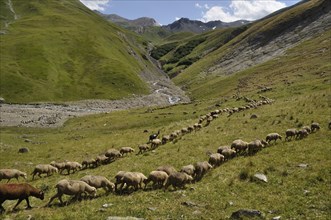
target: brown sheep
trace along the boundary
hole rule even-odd
[[[166,172],[162,171],[152,171],[149,175],[147,179],[144,181],[145,187],[146,190],[148,184],[152,181],[153,183],[153,187],[154,189],[157,185],[161,188],[163,187],[166,182],[168,178],[168,174]]]
[[[186,184],[192,182],[193,180],[193,178],[189,175],[183,172],[175,172],[171,174],[170,174],[165,185],[164,191],[165,190],[167,190],[169,186],[173,186],[176,191],[177,187],[184,188]]]
[[[164,166],[160,166],[155,170],[159,171],[163,171],[167,173],[169,175],[174,172],[177,172],[175,168],[173,166],[167,165],[162,165]]]
[[[34,170],[31,174],[33,175],[32,178],[33,180],[35,176],[37,173],[40,178],[41,178],[41,174],[42,174],[46,173],[47,175],[48,176],[52,174],[53,173],[58,173],[58,169],[55,167],[49,164],[40,164],[36,166]]]
[[[139,152],[136,154],[140,154],[148,150],[149,150],[150,147],[146,144],[142,144],[144,145],[138,145]]]
[[[57,193],[52,197],[51,198],[47,205],[48,207],[54,199],[57,198],[60,200],[61,205],[63,205],[63,203],[62,198],[63,194],[70,195],[74,195],[76,199],[80,197],[82,193],[88,193],[92,195],[94,198],[96,195],[96,188],[89,185],[85,182],[77,180],[71,180],[63,179],[58,182],[56,186],[57,190]]]
[[[0,182],[3,179],[8,179],[7,184],[12,178],[16,178],[18,182],[18,178],[20,177],[24,177],[22,178],[27,179],[27,174],[24,172],[22,172],[16,169],[0,169]]]
[[[266,138],[266,142],[268,142],[268,144],[273,140],[275,142],[278,140],[276,139],[280,139],[281,141],[282,137],[282,136],[277,133],[271,133],[267,135]]]
[[[311,125],[311,132],[315,132],[315,129],[316,131],[320,129],[320,127],[319,123],[315,122],[314,121]]]
[[[214,153],[209,156],[209,161],[208,161],[210,165],[212,165],[214,167],[220,166],[223,161],[224,163],[224,155],[223,155],[219,153]]]
[[[207,161],[202,161],[204,162],[198,162],[194,165],[195,169],[195,179],[196,181],[200,181],[202,178],[212,167]]]
[[[110,192],[114,191],[115,187],[115,184],[109,181],[106,177],[102,176],[99,176],[87,175],[83,177],[80,180],[85,182],[91,186],[92,186],[98,189],[99,188],[103,188],[106,192]]]
[[[231,145],[231,149],[233,149],[238,153],[236,154],[245,153],[248,146],[248,143],[239,139],[234,141],[233,141]]]
[[[287,129],[285,133],[286,135],[285,140],[290,141],[288,140],[292,140],[292,137],[296,137],[298,133],[298,131],[294,128],[290,129]]]
[[[18,205],[24,200],[26,200],[28,209],[32,208],[29,202],[29,196],[32,196],[38,198],[42,200],[44,199],[44,192],[26,183],[22,183],[20,184],[0,184],[0,213],[4,212],[5,210],[2,205],[6,200],[18,200],[17,204],[14,206],[13,210],[15,210]]]
[[[123,157],[124,155],[125,154],[134,152],[134,149],[130,147],[123,147],[120,149],[120,153],[122,154]]]

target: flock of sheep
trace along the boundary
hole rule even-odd
[[[272,133],[267,135],[266,140],[256,140],[249,143],[241,140],[236,140],[232,142],[231,146],[220,146],[215,153],[210,153],[208,161],[199,162],[184,166],[178,172],[173,166],[167,165],[158,167],[146,177],[143,173],[120,171],[115,175],[115,183],[113,183],[103,176],[96,176],[88,175],[83,177],[79,180],[70,180],[64,179],[59,181],[56,185],[57,193],[51,198],[47,204],[48,207],[56,197],[63,205],[62,195],[72,195],[76,198],[80,198],[82,194],[87,195],[96,196],[97,188],[103,188],[107,193],[114,192],[120,193],[131,189],[136,190],[146,188],[152,181],[152,188],[164,188],[166,191],[171,185],[175,190],[177,187],[184,188],[186,184],[196,181],[200,181],[209,170],[238,155],[250,155],[254,154],[274,141],[283,137],[277,133]],[[138,154],[154,149],[169,142],[174,140],[179,137],[207,126],[222,113],[227,113],[230,115],[237,112],[267,104],[271,104],[274,101],[264,97],[263,100],[251,102],[245,106],[237,108],[226,108],[213,111],[201,117],[197,123],[173,132],[168,135],[164,135],[161,140],[157,138],[158,134],[151,136],[149,142],[138,146],[139,150]],[[126,154],[134,152],[134,149],[130,147],[124,147],[119,150],[115,149],[110,149],[103,154],[91,159],[85,160],[81,163],[68,161],[64,162],[57,162],[53,161],[49,164],[40,164],[36,166],[32,173],[32,180],[36,175],[40,177],[42,173],[48,176],[54,173],[61,173],[66,169],[68,176],[72,170],[73,173],[83,168],[94,168],[102,164],[107,164],[114,161]],[[0,184],[0,212],[4,211],[2,203],[7,200],[14,200],[19,199],[14,209],[19,205],[22,200],[26,200],[29,209],[31,207],[28,199],[30,195],[40,199],[44,199],[44,192],[26,183],[21,184]],[[307,137],[309,133],[313,132],[320,129],[319,123],[312,123],[310,127],[306,126],[299,130],[293,129],[289,129],[285,132],[286,136],[285,140],[291,140],[293,137],[297,139]],[[18,179],[20,176],[27,180],[27,174],[15,169],[0,169],[0,181],[3,179],[8,179],[7,183],[13,178]]]

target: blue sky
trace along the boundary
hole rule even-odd
[[[255,20],[263,17],[279,9],[290,6],[299,2],[299,0],[212,0],[199,0],[195,1],[191,0],[129,0],[79,0],[92,10],[97,10],[105,14],[116,14],[129,19],[135,19],[141,17],[149,17],[153,18],[158,22],[163,25],[169,24],[182,17],[189,18],[193,20],[200,20],[205,22],[213,20],[221,20],[225,22],[229,22],[242,19],[249,20]]]

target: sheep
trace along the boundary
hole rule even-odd
[[[195,123],[193,126],[195,130],[198,130],[202,128],[202,127],[201,123]]]
[[[0,169],[0,182],[3,179],[8,179],[7,184],[12,178],[16,178],[18,182],[18,178],[20,177],[24,177],[22,178],[27,179],[27,174],[24,172],[20,171],[16,169]]]
[[[152,181],[153,183],[153,189],[157,184],[161,189],[163,186],[166,182],[168,178],[168,174],[166,172],[162,171],[151,171],[147,179],[144,181],[145,187],[146,190],[148,184]]]
[[[91,186],[85,182],[84,181],[74,180],[70,180],[65,179],[61,180],[56,184],[57,192],[54,196],[53,195],[47,205],[48,206],[50,206],[51,202],[56,198],[58,198],[62,206],[63,204],[62,198],[63,194],[70,195],[74,195],[76,199],[77,198],[80,197],[82,193],[87,193],[93,196],[94,198],[96,195],[96,188]]]
[[[96,164],[98,165],[103,164],[108,164],[110,159],[106,155],[102,154],[103,155],[98,155],[95,160],[96,160]]]
[[[314,121],[311,125],[311,132],[315,132],[315,129],[316,131],[320,129],[320,127],[319,123],[315,122]]]
[[[180,171],[181,172],[183,172],[193,177],[194,177],[195,169],[194,165],[190,164],[189,165],[183,166]]]
[[[157,130],[159,131],[155,134],[150,135],[149,138],[149,143],[153,140],[157,138],[160,133],[160,130]]]
[[[282,138],[282,136],[277,133],[271,133],[267,135],[266,138],[266,142],[268,142],[268,145],[273,139],[274,141],[275,142],[276,142],[278,138],[279,139],[281,140]]]
[[[22,183],[18,184],[0,184],[0,213],[4,212],[5,210],[3,206],[1,205],[7,200],[14,200],[18,199],[18,203],[14,206],[13,210],[15,210],[18,205],[24,200],[26,200],[27,204],[27,208],[30,209],[32,208],[29,202],[29,196],[32,196],[38,198],[42,200],[44,199],[44,193],[43,191],[36,188],[27,183]]]
[[[224,157],[224,159],[225,161],[231,159],[235,157],[237,153],[236,152],[235,150],[228,148],[230,149],[226,149],[222,150],[222,153],[221,153]]]
[[[142,183],[145,182],[146,182],[147,178],[145,175],[139,172],[125,172],[123,176],[121,181],[122,181],[120,188],[120,190],[121,192],[125,183],[126,185],[125,190],[129,189],[130,186],[134,187],[134,190],[139,190],[137,189],[142,188]]]
[[[224,155],[223,155],[219,153],[213,153],[215,154],[211,154],[209,157],[209,161],[208,161],[210,165],[212,165],[214,167],[220,166],[223,161],[224,163]]]
[[[170,139],[173,140],[177,138],[178,137],[178,133],[176,132],[174,132],[170,134]]]
[[[189,133],[189,130],[186,128],[182,128],[181,131],[182,135],[183,134]]]
[[[92,168],[97,167],[97,163],[98,164],[96,159],[92,158],[91,159],[87,159],[82,162],[82,165],[84,169],[86,169],[90,167]]]
[[[53,173],[58,173],[58,169],[55,167],[49,164],[38,164],[35,168],[33,172],[30,174],[34,175],[32,177],[33,180],[35,176],[37,173],[40,178],[41,178],[41,174],[46,173],[47,175],[48,176]]]
[[[162,144],[162,141],[159,139],[153,139],[151,142],[151,148],[154,149],[158,147],[158,146]]]
[[[223,154],[222,153],[223,151],[227,149],[231,149],[231,147],[229,146],[220,146],[219,148],[218,146],[217,153]]]
[[[171,138],[170,139],[170,135],[165,135],[163,136],[161,141],[163,145],[167,143]]]
[[[114,191],[115,187],[115,184],[109,181],[106,177],[102,176],[99,176],[87,175],[83,177],[80,180],[85,182],[91,186],[95,187],[96,189],[101,188],[103,188],[106,192],[110,192]]]
[[[169,175],[174,172],[177,172],[175,168],[173,166],[167,165],[162,165],[164,166],[160,166],[155,170],[159,171],[163,171],[167,173]]]
[[[202,178],[212,167],[207,161],[202,161],[204,162],[198,162],[194,165],[195,169],[195,179],[196,181],[200,181]]]
[[[329,121],[328,126],[329,129],[331,129],[331,121]]]
[[[239,139],[234,141],[233,141],[231,145],[231,149],[233,149],[238,153],[236,154],[244,153],[246,150],[248,146],[248,143]]]
[[[309,133],[308,132],[306,129],[302,129],[298,131],[297,136],[298,139],[302,139],[308,136]]]
[[[110,149],[106,151],[105,156],[109,158],[109,162],[110,161],[114,160],[122,156],[122,154],[116,149]]]
[[[130,147],[123,147],[120,149],[120,153],[124,156],[124,154],[130,153],[135,151],[134,150],[134,149]]]
[[[167,190],[170,185],[172,185],[175,189],[176,191],[177,187],[184,188],[186,184],[192,182],[193,180],[193,178],[189,175],[183,172],[175,172],[171,174],[170,174],[165,185],[164,190]]]
[[[117,187],[119,183],[120,185],[122,183],[122,179],[124,175],[127,171],[119,171],[115,176],[115,191],[117,191]]]
[[[285,133],[286,135],[285,140],[289,141],[290,139],[291,141],[292,137],[296,137],[298,133],[298,131],[294,128],[290,129],[287,129]]]
[[[53,161],[49,164],[57,168],[60,174],[62,174],[62,173],[65,168],[65,162],[60,162],[60,163]]]
[[[260,140],[256,140],[254,141],[253,141],[249,143],[248,144],[248,154],[251,155],[255,154],[256,153],[262,149],[264,146],[265,148],[265,144]]]
[[[308,126],[303,126],[302,129],[304,129],[309,133],[311,133],[311,128]]]
[[[190,133],[195,130],[194,126],[188,126],[187,129],[189,133]]]
[[[74,173],[79,170],[82,169],[82,165],[80,163],[76,162],[73,162],[69,161],[65,163],[65,168],[67,171],[67,173],[69,176],[71,169],[73,172]]]
[[[150,147],[146,144],[141,144],[143,145],[138,145],[139,152],[136,154],[140,154],[148,150],[149,150]]]

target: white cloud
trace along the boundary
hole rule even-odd
[[[201,20],[206,22],[214,20],[220,20],[226,22],[230,22],[243,19],[243,20],[247,20],[252,21],[263,17],[269,14],[282,8],[286,7],[286,3],[279,2],[276,0],[268,0],[264,1],[258,0],[240,1],[236,0],[232,0],[229,8],[226,8],[218,6],[211,7],[208,11],[204,12]]]
[[[204,7],[202,6],[198,3],[197,4],[196,2],[195,7],[200,8]]]
[[[206,5],[205,3],[204,8],[206,9],[210,9],[210,8],[207,3]]]
[[[85,6],[92,10],[104,11],[105,10],[107,6],[110,1],[111,0],[80,0]]]

